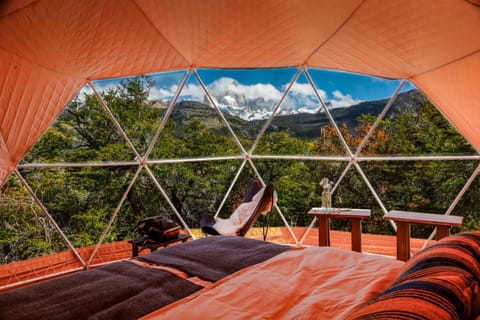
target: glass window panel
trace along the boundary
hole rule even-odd
[[[164,159],[185,158],[208,157],[238,155],[240,154],[240,149],[227,127],[218,110],[212,106],[195,76],[191,74],[177,101],[177,102],[166,124],[161,132],[158,140],[149,159]]]
[[[476,231],[480,230],[480,212],[478,209],[478,205],[480,202],[480,176],[477,176],[466,192],[460,200],[453,210],[451,214],[464,217],[463,222],[461,228],[453,228],[452,233],[456,233],[462,231]]]
[[[289,225],[293,227],[304,227],[309,225],[312,219],[307,213],[311,207],[321,207],[321,194],[323,190],[319,183],[323,177],[327,177],[333,181],[339,177],[345,168],[347,162],[331,161],[306,161],[288,160],[254,159],[254,163],[265,182],[273,182],[278,195],[278,205]],[[282,219],[274,210],[271,220],[271,226],[284,226]]]
[[[372,138],[361,153],[361,155],[393,155],[410,156],[433,155],[471,155],[475,154],[475,150],[465,139],[449,122],[442,114],[428,99],[421,91],[410,85],[413,89],[400,93],[376,130]],[[366,124],[370,125],[374,120],[372,117]]]
[[[255,154],[270,155],[338,155],[342,156],[346,154],[346,150],[339,137],[338,133],[330,121],[315,93],[313,88],[308,81],[303,71],[288,93],[286,98],[283,102],[279,111],[275,115],[270,125],[254,151]]]
[[[21,172],[38,197],[72,244],[76,248],[91,246],[97,244],[111,217],[129,183],[133,173],[136,167],[87,167],[83,168],[32,169],[23,169]],[[112,241],[123,240],[122,236],[105,240]]]
[[[292,79],[296,71],[296,68],[284,68],[281,69],[202,69],[197,72],[204,82],[215,103],[227,118],[233,130],[244,147],[248,151],[252,146],[255,140],[274,110]]]
[[[67,246],[64,242],[59,233],[28,192],[23,186],[15,174],[13,172],[5,183],[0,188],[0,219],[1,223],[0,234],[0,264],[6,264],[34,258],[69,250]]]
[[[125,240],[127,239],[131,239],[138,235],[134,234],[133,230],[137,223],[139,221],[148,217],[163,215],[170,219],[176,220],[175,214],[148,173],[143,169],[129,192],[125,201],[115,221],[111,232],[117,234],[117,238]]]
[[[164,164],[156,166],[152,166],[152,170],[160,183],[164,186],[165,191],[172,202],[187,224],[191,227],[198,228],[201,215],[206,214],[215,215],[218,210],[225,195],[233,181],[241,166],[241,160],[230,160],[226,161],[209,161],[189,163]],[[243,199],[249,181],[253,176],[253,171],[246,165],[242,171],[223,207],[222,207],[218,216],[225,218],[229,217],[230,215]]]
[[[134,154],[116,128],[110,117],[104,109],[98,99],[89,86],[85,86],[73,100],[69,103],[65,109],[24,157],[21,164],[30,163],[68,163],[114,161],[130,161],[134,159]]]
[[[478,164],[474,161],[369,161],[361,165],[375,190],[387,209],[441,214],[445,213]],[[429,227],[418,225],[412,225],[412,237],[426,238],[433,229]],[[461,213],[463,209],[457,206],[457,212]]]
[[[308,71],[321,97],[327,106],[341,132],[352,151],[355,152],[357,148],[367,133],[369,128],[367,124],[381,113],[400,84],[401,80],[393,80],[345,72],[334,71],[315,69],[309,69]],[[406,90],[411,86],[407,85],[401,90]]]
[[[163,73],[143,75],[138,76],[94,81],[93,84],[96,89],[101,95],[103,99],[141,156],[145,154],[159,126],[163,116],[186,74],[186,71],[176,71]]]

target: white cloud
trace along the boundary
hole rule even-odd
[[[266,101],[278,102],[283,95],[283,91],[287,88],[288,84],[283,85],[280,90],[271,84],[265,83],[259,83],[248,85],[242,84],[232,78],[222,77],[209,84],[207,87],[212,96],[215,101],[219,98],[229,95],[233,95],[244,96],[246,100],[254,100],[262,97]],[[315,94],[313,89],[309,83],[295,83],[291,88],[288,95],[284,101],[282,107],[283,111],[305,107],[311,110],[315,110],[320,108],[319,102]],[[363,101],[355,99],[349,94],[345,94],[338,90],[332,91],[332,99],[324,90],[318,89],[318,94],[324,101],[329,102],[332,108],[343,107],[347,107]],[[158,86],[151,88],[149,98],[153,100],[166,101],[172,99],[178,89],[178,85],[174,84],[167,87],[162,87]],[[204,102],[205,93],[201,86],[197,83],[187,83],[183,89],[180,96],[180,100],[189,99]],[[94,83],[97,92],[103,92],[118,86],[118,82],[112,81],[98,81]],[[79,91],[79,98],[84,101],[84,94],[93,94],[93,90],[87,85]]]
[[[112,89],[116,89],[119,85],[120,84],[120,80],[116,81],[112,81],[107,80],[103,81],[97,81],[93,82],[93,84],[96,90],[100,93],[105,92]]]
[[[336,90],[332,92],[333,95],[333,99],[329,100],[333,108],[338,107],[346,107],[354,105],[363,102],[363,100],[359,100],[353,99],[351,95],[349,94],[343,94],[340,90]]]
[[[216,80],[208,85],[208,89],[213,95],[217,96],[222,96],[227,92],[242,95],[244,95],[246,99],[252,99],[263,98],[266,100],[278,100],[282,97],[282,92],[281,92],[271,84],[258,83],[250,85],[246,85],[239,83],[234,79],[225,77],[223,77]]]
[[[179,85],[172,85],[168,87],[159,87],[157,86],[150,89],[149,96],[149,100],[167,101],[172,99],[175,95],[178,89]],[[205,94],[203,90],[200,85],[192,84],[186,84],[182,90],[180,100],[182,100],[182,96],[189,99],[198,101],[202,101]]]
[[[290,94],[294,96],[305,97],[315,97],[316,99],[316,96],[311,85],[308,83],[296,83],[291,87],[290,92]],[[326,93],[322,90],[318,90],[319,92],[320,97],[324,98],[326,97]]]
[[[187,84],[183,89],[181,93],[181,95],[190,97],[195,100],[199,101],[203,101],[203,97],[205,96],[205,93],[201,86],[196,84]]]
[[[81,101],[84,101],[85,97],[85,95],[89,95],[93,94],[93,90],[92,89],[89,85],[86,85],[79,91],[78,96]]]
[[[93,83],[94,86],[96,91],[100,94],[107,91],[111,89],[115,89],[118,86],[119,82],[105,81],[106,82],[99,81],[97,81]],[[87,84],[79,91],[78,96],[79,100],[81,101],[85,101],[85,95],[93,95],[94,93],[93,89]]]
[[[151,88],[149,93],[149,97],[151,100],[166,101],[170,100],[174,95],[179,87],[177,85],[173,85],[167,88],[155,87]]]
[[[282,106],[282,110],[297,109],[304,107],[310,110],[316,110],[320,108],[320,105],[317,97],[315,94],[313,89],[309,83],[294,83],[290,89],[289,93]],[[326,92],[322,90],[319,90],[320,97],[325,98],[326,96]],[[283,86],[286,90],[287,85]]]

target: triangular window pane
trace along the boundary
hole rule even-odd
[[[316,69],[309,69],[308,71],[311,76],[320,95],[330,112],[352,152],[354,153],[361,142],[366,135],[369,128],[366,123],[370,123],[372,118],[377,117],[383,110],[401,83],[399,80],[392,80],[363,75],[344,72],[322,70]]]
[[[119,243],[111,243],[125,240],[131,240],[140,236],[135,230],[137,223],[146,218],[160,215],[168,218],[178,223],[178,221],[171,207],[170,207],[153,180],[144,168],[138,176],[127,195],[126,198],[113,222],[111,229],[106,234],[104,241],[104,246],[108,247],[108,242],[115,246]],[[93,258],[92,263],[99,263],[112,260],[111,256],[104,257],[100,249]],[[125,247],[117,248],[117,252],[112,252],[112,255],[118,259],[125,258],[124,254]],[[147,250],[140,253],[142,254],[151,252]],[[128,252],[129,254],[132,246],[128,246]]]
[[[347,163],[339,161],[305,161],[283,160],[267,160],[255,159],[254,163],[263,179],[267,182],[273,182],[278,195],[278,204],[288,223],[293,227],[305,227],[309,225],[312,219],[307,213],[311,207],[321,207],[321,198],[322,188],[319,183],[322,178],[326,177],[333,181],[339,177],[344,170]],[[271,218],[271,226],[285,226],[279,215],[275,214]]]
[[[477,176],[462,197],[453,210],[451,214],[458,216],[463,216],[463,222],[461,228],[453,228],[450,233],[457,233],[461,231],[476,231],[480,230],[480,213],[478,209],[478,205],[480,197],[480,176]],[[472,167],[473,166],[468,166],[465,170],[467,174]]]
[[[291,81],[296,71],[293,67],[283,69],[202,69],[198,71],[200,76],[206,85],[216,104],[222,111],[239,140],[247,151],[251,148],[253,143],[266,122],[272,114],[288,85]]]
[[[421,91],[409,85],[411,89],[400,93],[392,106],[385,116],[376,130],[373,137],[362,151],[361,155],[384,155],[388,154],[393,155],[410,156],[433,155],[471,155],[475,154],[475,150],[455,128],[429,100]]]
[[[92,83],[101,96],[140,155],[143,156],[147,150],[160,124],[162,118],[166,110],[174,96],[186,73],[185,71],[177,71],[132,77],[101,80]]]
[[[462,161],[370,161],[366,163],[362,163],[365,173],[384,204],[390,210],[397,210],[430,213],[441,214],[445,213],[478,164],[476,161]],[[427,238],[433,228],[419,225],[412,226],[412,237]],[[459,212],[464,210],[460,207],[456,207]]]
[[[80,168],[34,169],[25,169],[21,172],[42,203],[67,237],[74,247],[78,248],[90,246],[97,244],[125,190],[133,173],[134,167],[110,167],[106,168],[98,167]]]
[[[111,119],[90,87],[86,85],[74,99],[70,102],[62,113],[24,157],[21,163],[64,163],[114,161],[130,161],[134,159],[134,154],[115,127]]]
[[[241,166],[241,160],[230,160],[226,161],[210,161],[190,163],[165,164],[157,166],[150,166],[159,182],[162,183],[169,198],[187,225],[194,228],[198,228],[201,215],[206,214],[215,215],[221,203],[233,180]],[[231,209],[235,206],[237,199],[232,202],[227,201],[222,209],[221,217],[227,217],[232,213]],[[252,175],[245,167],[236,184],[247,184]],[[234,188],[230,197],[238,195]]]
[[[337,132],[329,119],[315,93],[313,88],[308,81],[303,71],[289,91],[287,96],[281,105],[280,109],[275,115],[270,125],[254,151],[254,154],[271,155],[345,155],[346,151],[341,141]]]
[[[0,189],[0,270],[0,286],[10,285],[19,282],[34,280],[54,273],[63,272],[76,268],[82,267],[81,261],[73,254],[54,225],[40,208],[15,175],[11,175]]]
[[[185,86],[182,91],[172,112],[161,132],[159,138],[154,147],[149,159],[195,158],[200,157],[230,156],[240,154],[240,148],[234,139],[225,122],[216,108],[212,106],[206,96],[205,92],[193,74],[191,74]]]
[[[64,251],[68,249],[58,232],[16,176],[12,173],[5,183],[0,188],[0,219],[1,223],[0,234],[0,264],[6,264],[52,254]],[[7,279],[0,279],[2,282]]]

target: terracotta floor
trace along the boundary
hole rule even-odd
[[[364,234],[362,236],[362,248],[363,252],[385,255],[396,257],[396,237],[394,236],[370,234]],[[287,228],[270,228],[267,240],[272,242],[290,244],[295,244],[295,242]],[[332,247],[347,249],[351,248],[350,232],[339,231],[331,230],[330,238]],[[303,244],[306,245],[318,245],[318,229],[311,229],[305,238]],[[411,251],[413,255],[420,250],[425,243],[425,239],[411,239]],[[247,235],[249,237],[258,239],[262,239],[262,229],[255,229],[250,231]],[[297,227],[299,228],[293,228],[293,232],[299,241],[306,231],[306,228]]]

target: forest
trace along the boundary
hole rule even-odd
[[[200,216],[205,213],[214,214],[222,203],[224,196],[242,165],[241,150],[213,108],[179,101],[163,127],[156,143],[149,148],[167,109],[148,99],[148,93],[153,84],[146,76],[124,80],[118,87],[101,92],[102,98],[128,137],[136,153],[122,136],[96,96],[90,93],[74,99],[22,160],[19,172],[73,245],[79,247],[95,245],[108,225],[112,223],[103,242],[112,242],[131,238],[137,221],[147,216],[164,215],[191,228],[198,228]],[[306,137],[296,134],[295,129],[272,124],[258,143],[253,143],[262,124],[226,117],[246,151],[253,147],[252,162],[265,182],[273,181],[278,194],[278,207],[290,226],[308,226],[312,219],[306,215],[310,208],[320,206],[322,189],[319,182],[324,176],[335,182],[343,176],[333,196],[333,206],[338,207],[372,209],[372,218],[363,222],[363,231],[367,233],[394,234],[392,226],[383,220],[381,208],[356,167],[335,156],[345,157],[346,152],[333,126],[327,123],[316,127],[317,135]],[[387,209],[442,213],[446,211],[479,164],[477,160],[423,161],[401,160],[380,161],[369,159],[357,163]],[[472,155],[476,152],[427,99],[416,99],[417,103],[385,117],[360,153],[364,157],[387,155]],[[0,189],[0,263],[4,264],[65,250],[66,245],[52,223],[13,173]],[[480,187],[478,177],[451,213],[465,217],[462,230],[480,230],[479,210]],[[338,124],[345,141],[355,151],[378,116],[365,113],[355,117],[355,121],[343,121]],[[220,216],[227,217],[241,201],[248,182],[257,173],[247,162],[220,212]],[[332,156],[331,159],[266,159],[254,155],[281,155]],[[102,163],[94,166],[35,167],[32,163],[54,164],[61,163]],[[432,231],[426,227],[414,227],[412,236],[425,237]],[[280,213],[274,210],[271,219],[271,226],[284,226]],[[348,230],[348,223],[336,220],[332,229]],[[199,161],[175,162],[171,159],[210,158]],[[119,202],[134,177],[135,181],[123,202]],[[136,161],[148,153],[147,166]],[[213,161],[209,159],[223,156],[231,158]],[[172,205],[184,220],[179,220]]]

